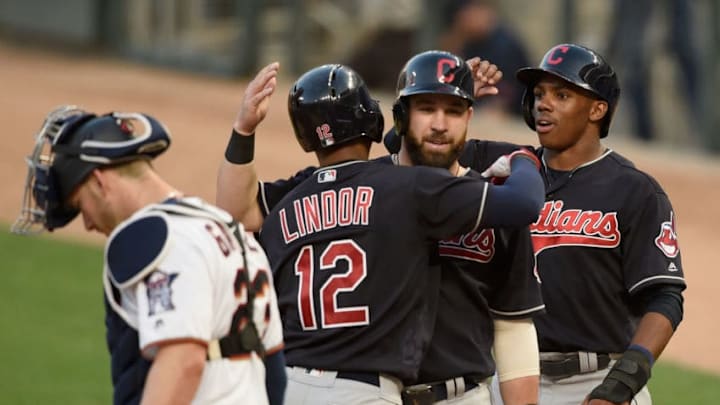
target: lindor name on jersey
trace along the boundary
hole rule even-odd
[[[621,237],[617,216],[617,212],[608,212],[574,209],[563,210],[564,201],[547,201],[540,212],[538,220],[530,226],[533,247],[536,254],[546,249],[559,246],[583,246],[605,248],[614,248],[619,246]]]
[[[487,263],[491,261],[495,253],[495,235],[493,229],[485,229],[475,232],[461,235],[452,239],[439,241],[439,252],[440,256],[450,257],[483,263]]]
[[[284,207],[278,213],[283,237],[286,244],[313,233],[353,225],[368,225],[374,192],[373,187],[360,186],[356,187],[345,187],[338,190],[327,190],[314,194],[296,199],[292,203],[293,209],[290,216]]]

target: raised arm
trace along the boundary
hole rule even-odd
[[[497,95],[499,92],[497,85],[503,77],[502,71],[494,64],[478,57],[474,57],[465,61],[473,73],[474,87],[474,98],[480,98],[489,95]]]
[[[253,159],[254,155],[254,141],[256,128],[266,116],[269,106],[270,99],[276,88],[279,63],[274,62],[261,69],[255,77],[248,85],[243,96],[243,100],[233,125],[233,130],[225,153],[225,157],[221,163],[218,172],[216,198],[216,204],[230,213],[234,219],[242,222],[248,231],[258,231],[263,223],[263,216],[256,197],[258,192],[258,177]]]

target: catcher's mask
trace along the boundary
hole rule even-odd
[[[516,78],[526,86],[522,101],[523,112],[525,121],[530,128],[535,130],[535,120],[533,115],[534,99],[533,89],[544,75],[553,75],[591,93],[608,104],[608,108],[600,129],[600,138],[607,137],[612,117],[620,97],[620,88],[617,76],[611,66],[594,50],[576,44],[561,44],[553,47],[545,55],[539,66],[519,69],[516,73]]]
[[[288,109],[292,125],[298,142],[306,152],[327,148],[366,136],[374,142],[380,142],[384,125],[383,117],[377,100],[373,99],[362,78],[353,70],[347,66],[336,64],[327,64],[310,70],[301,76],[291,88],[288,97]]]
[[[152,159],[166,150],[170,144],[169,133],[162,124],[150,116],[138,113],[113,112],[100,116],[85,111],[75,106],[62,106],[49,113],[39,132],[35,136],[35,147],[25,161],[29,167],[20,215],[12,227],[12,232],[21,234],[42,232],[65,226],[79,214],[79,209],[67,205],[67,201],[74,190],[98,167],[117,165],[139,159]],[[136,124],[142,127],[136,130]]]

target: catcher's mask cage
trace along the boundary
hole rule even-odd
[[[152,159],[166,150],[170,144],[169,133],[163,125],[152,117],[139,113],[113,112],[99,116],[72,105],[57,108],[48,114],[40,130],[35,136],[35,145],[33,151],[26,159],[28,170],[20,215],[13,225],[11,231],[18,234],[39,233],[46,229],[50,231],[68,224],[79,214],[78,208],[67,206],[67,201],[72,193],[96,168],[121,164],[140,159]],[[141,125],[136,131],[136,123]]]

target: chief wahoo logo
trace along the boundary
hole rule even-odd
[[[656,246],[669,258],[675,258],[679,252],[675,223],[674,213],[671,210],[670,215],[670,221],[663,222],[661,225],[659,234],[654,241]]]

